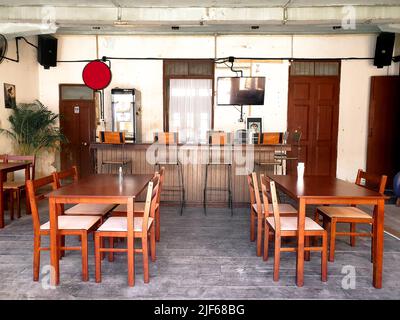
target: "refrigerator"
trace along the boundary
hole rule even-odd
[[[112,131],[125,132],[125,138],[127,142],[136,142],[136,129],[137,125],[136,121],[135,98],[135,89],[129,89],[113,88],[111,91],[112,117]]]

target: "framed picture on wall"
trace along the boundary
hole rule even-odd
[[[262,133],[262,118],[258,117],[257,118],[253,117],[249,118],[251,117],[247,118],[247,129],[249,133],[253,140],[253,143],[257,143],[259,134]]]
[[[4,83],[4,98],[5,108],[15,108],[16,106],[16,92],[15,85],[11,84]]]

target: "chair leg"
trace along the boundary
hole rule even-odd
[[[178,168],[178,175],[179,185],[179,189],[181,193],[181,210],[180,215],[183,215],[183,211],[185,200],[185,193],[183,177],[183,169],[181,164],[179,163],[177,164]]]
[[[86,282],[87,281],[89,280],[88,267],[88,238],[87,231],[83,231],[81,235],[81,240],[82,260],[82,280]]]
[[[102,249],[103,239],[98,232],[95,232],[95,280],[97,283],[101,282],[101,260],[102,260],[100,251],[101,247]]]
[[[316,210],[314,216],[314,221],[318,223],[319,224],[320,223],[319,218],[319,214],[318,210]]]
[[[264,241],[263,256],[263,260],[266,261],[268,260],[269,241],[269,228],[268,223],[265,222],[264,229]]]
[[[311,255],[310,250],[309,252],[308,250],[304,252],[304,260],[306,261],[310,261],[310,257]],[[308,236],[303,237],[305,238],[305,247],[310,247],[310,237]]]
[[[233,216],[233,205],[232,192],[231,188],[232,182],[232,168],[230,164],[228,166],[228,196],[229,206],[231,210],[231,216]]]
[[[10,197],[9,195],[9,203],[10,209],[9,207],[10,220],[14,220],[14,190],[10,190],[9,193]]]
[[[36,234],[34,236],[34,243],[33,262],[33,281],[38,281],[39,279],[40,259],[40,247],[41,239],[40,235]]]
[[[155,220],[156,224],[155,229],[156,229],[155,233],[156,241],[159,242],[160,240],[160,208],[159,206],[155,213]]]
[[[61,247],[65,247],[65,236],[61,235],[63,236],[60,236],[60,245]],[[65,257],[65,250],[60,250],[60,258]]]
[[[148,239],[147,237],[143,237],[142,240],[143,259],[143,263],[144,279],[144,283],[148,283],[149,281],[149,263],[148,254],[149,256],[148,247]]]
[[[203,194],[203,202],[204,214],[207,215],[206,203],[207,199],[207,190],[208,174],[208,166],[209,168],[208,164],[206,164],[205,177],[205,184]]]
[[[17,217],[20,218],[21,218],[21,201],[20,203],[21,197],[21,191],[19,188],[16,192],[16,196],[17,212]]]
[[[374,229],[374,225],[372,222],[371,227],[371,261],[373,264],[374,260],[374,250],[373,241]]]
[[[110,248],[114,248],[114,238],[112,237],[110,237],[108,238],[109,242],[109,246]],[[110,251],[108,256],[108,260],[109,262],[113,262],[114,260],[114,253]]]
[[[250,241],[253,242],[255,241],[255,215],[254,210],[251,206],[250,213]]]
[[[327,280],[327,232],[325,231],[322,236],[322,242],[321,261],[321,280],[324,282],[328,281]]]
[[[350,244],[351,246],[355,246],[356,244],[356,236],[350,236]],[[350,223],[350,232],[356,232],[356,223]]]
[[[153,223],[150,230],[150,251],[152,263],[156,261],[156,242],[155,227],[154,223]]]
[[[257,235],[256,250],[256,254],[257,256],[261,256],[262,254],[262,233],[263,223],[263,219],[262,219],[258,217],[257,222]]]
[[[275,281],[279,281],[279,275],[280,263],[281,239],[275,236],[275,240],[274,257],[274,269],[273,280]]]
[[[332,218],[330,229],[330,237],[329,260],[330,262],[334,262],[335,250],[336,230],[336,221],[333,219]]]

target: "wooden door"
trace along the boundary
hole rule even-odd
[[[82,99],[60,99],[60,125],[61,129],[68,139],[68,143],[62,145],[61,156],[61,169],[64,170],[69,168],[74,165],[78,166],[79,173],[81,178],[94,172],[93,161],[90,149],[90,144],[95,141],[95,105],[94,100]]]
[[[368,133],[367,156],[367,172],[378,174],[384,174],[388,176],[387,187],[391,189],[393,178],[396,173],[400,170],[400,136],[399,132],[400,120],[400,76],[375,76],[371,78],[371,84]]]
[[[299,162],[305,162],[305,175],[317,175],[336,176],[337,150],[338,120],[339,84],[340,80],[338,76],[290,76],[289,81],[288,120],[288,129],[290,133],[296,129],[302,132]],[[292,170],[289,174],[295,174]]]

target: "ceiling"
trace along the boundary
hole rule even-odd
[[[382,31],[400,32],[400,0],[336,0],[332,1],[316,0],[271,0],[267,1],[247,0],[144,0],[72,0],[68,1],[54,0],[29,1],[23,0],[0,0],[0,32],[10,37],[43,33],[76,34],[326,34],[349,33],[374,33]],[[347,18],[354,15],[356,25],[346,25]]]
[[[255,0],[200,0],[126,0],[86,0],[82,1],[78,0],[65,1],[59,0],[45,0],[37,1],[15,0],[11,1],[7,0],[0,0],[0,6],[28,6],[39,6],[44,5],[64,7],[75,6],[83,7],[87,6],[92,7],[125,7],[129,8],[136,7],[272,7],[283,6],[289,2],[289,7],[304,6],[321,6],[352,5],[399,5],[400,1],[396,0],[336,0],[332,1],[322,0],[269,0],[265,1]]]

